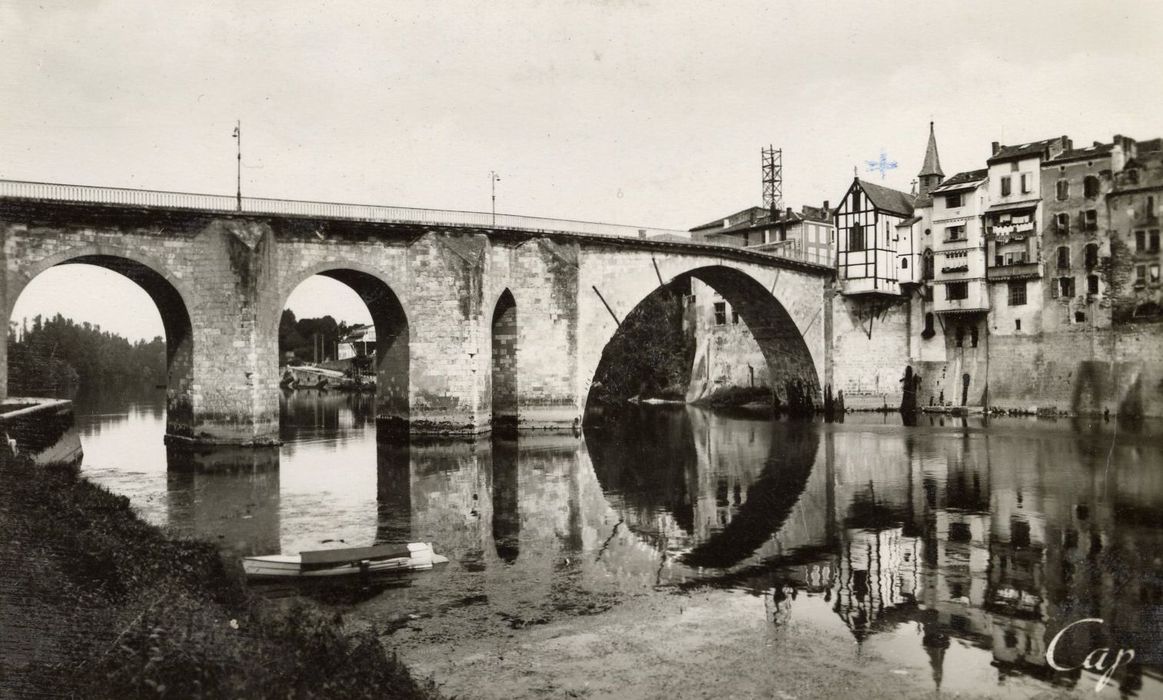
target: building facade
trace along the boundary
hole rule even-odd
[[[908,247],[900,247],[900,224],[910,225],[914,215],[915,196],[855,178],[838,205],[834,215],[838,250],[837,275],[841,293],[847,296],[861,295],[899,297],[902,293],[900,270],[906,271],[905,280],[912,281],[920,251],[912,247],[912,236],[908,240]]]
[[[1071,148],[1070,138],[1063,137],[1011,146],[1003,146],[994,141],[992,156],[987,160],[990,204],[984,215],[986,245],[987,277],[990,294],[991,321],[990,330],[993,335],[1020,335],[1040,332],[1042,301],[1040,285],[1043,276],[1041,234],[1044,219],[1042,215],[1041,164]]]
[[[1163,322],[1163,285],[1160,278],[1160,268],[1163,263],[1160,216],[1163,212],[1163,138],[1139,143],[1127,137],[1115,136],[1112,146],[1112,180],[1106,200],[1109,223],[1111,257],[1109,279],[1113,288],[1112,321],[1119,325],[1137,325]]]

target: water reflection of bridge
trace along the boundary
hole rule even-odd
[[[956,686],[944,668],[951,641],[984,651],[998,674],[1022,673],[1072,685],[1079,675],[1050,673],[1044,660],[1046,642],[1066,623],[1084,617],[1103,617],[1107,625],[1081,629],[1061,646],[1062,658],[1077,660],[1097,646],[1133,647],[1150,668],[1160,666],[1154,634],[1163,628],[1163,585],[1154,555],[1163,537],[1154,517],[1163,505],[1163,478],[1147,467],[1163,458],[1157,442],[1129,437],[1115,444],[1109,473],[1088,439],[1062,440],[1063,432],[982,431],[979,424],[911,429],[785,424],[684,410],[633,414],[588,432],[583,441],[569,435],[530,435],[514,440],[414,443],[410,446],[376,446],[375,527],[348,534],[348,541],[431,540],[462,570],[496,581],[523,580],[525,595],[548,595],[564,581],[594,589],[703,585],[731,586],[764,596],[772,623],[809,612],[817,600],[864,645],[892,637],[905,623],[918,629],[915,652],[929,664],[936,683]],[[175,518],[244,550],[269,549],[281,539],[278,463],[264,465],[249,452],[253,461],[226,469],[193,462],[171,472]],[[196,506],[181,507],[181,493],[201,493]],[[222,529],[238,512],[249,517],[234,531]],[[1138,666],[1122,682],[1142,683]]]

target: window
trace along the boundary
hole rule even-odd
[[[1099,280],[1098,276],[1092,274],[1087,277],[1087,293],[1090,295],[1099,295]]]
[[[1100,185],[1099,179],[1095,176],[1089,175],[1084,178],[1084,196],[1087,198],[1094,198],[1099,195]]]
[[[850,231],[850,242],[849,249],[852,251],[863,251],[865,246],[863,227],[858,223],[854,223]]]
[[[1135,252],[1146,252],[1146,231],[1140,230],[1135,231]]]
[[[925,313],[924,329],[922,333],[922,337],[929,338],[935,334],[934,323],[934,314],[930,312]]]
[[[732,309],[732,323],[737,325],[740,321],[740,316],[737,310]]]
[[[1135,269],[1136,269],[1136,281],[1135,279],[1137,285],[1142,285],[1146,283],[1147,269],[1147,265],[1137,265]]]
[[[1070,269],[1070,250],[1068,246],[1060,246],[1057,250],[1057,269]]]
[[[1152,284],[1158,284],[1160,281],[1160,265],[1156,264],[1152,264],[1149,269],[1149,282]]]
[[[1065,234],[1069,232],[1070,228],[1070,213],[1062,212],[1055,215],[1056,231],[1061,234]]]
[[[927,249],[924,251],[923,264],[923,278],[927,280],[933,279],[934,275],[934,258],[931,250]]]
[[[861,194],[860,190],[854,190],[852,197],[852,212],[858,212],[861,208]]]
[[[1008,197],[1011,193],[1011,189],[1010,176],[1004,176],[1000,178],[1000,193],[1002,197]]]
[[[725,302],[715,302],[713,306],[714,307],[715,325],[724,325],[726,322],[726,308]]]
[[[955,342],[957,347],[963,347],[964,334],[964,330],[962,326],[958,325],[955,332]]]
[[[1021,329],[1021,320],[1019,319],[1015,319],[1015,330],[1020,331]]]
[[[978,347],[978,329],[976,325],[970,327],[971,347]]]
[[[1025,305],[1027,300],[1026,287],[1026,283],[1023,279],[1016,281],[1010,281],[1008,284],[1008,302],[1010,306],[1016,306]]]
[[[1060,201],[1068,200],[1069,195],[1069,180],[1061,179],[1056,182],[1056,199]]]
[[[968,282],[954,282],[946,284],[947,300],[963,300],[968,298]]]
[[[1146,218],[1151,221],[1154,221],[1157,217],[1154,196],[1147,196],[1146,201]]]
[[[1098,265],[1098,245],[1095,243],[1090,243],[1085,246],[1084,253],[1084,264],[1087,269],[1092,269]]]
[[[1020,175],[1021,187],[1021,193],[1028,193],[1032,192],[1031,179],[1031,175],[1028,173],[1023,173]]]
[[[962,241],[966,240],[966,225],[957,225],[955,226],[950,226],[946,227],[946,242],[957,241]]]
[[[1074,277],[1062,277],[1058,279],[1059,295],[1064,298],[1070,298],[1074,296]]]
[[[962,194],[958,193],[956,194],[950,194],[945,196],[945,207],[950,209],[962,206]]]
[[[1085,313],[1081,311],[1075,311],[1074,318],[1076,323],[1084,323],[1086,319]]]
[[[1083,212],[1084,229],[1090,231],[1097,230],[1097,210],[1093,209],[1088,209]]]
[[[1149,240],[1148,251],[1154,253],[1160,252],[1160,234],[1159,230],[1151,230],[1149,234]]]
[[[901,268],[903,269],[907,269],[908,267],[908,259],[906,258],[902,258],[901,261]]]

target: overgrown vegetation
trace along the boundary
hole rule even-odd
[[[161,337],[135,343],[87,322],[79,323],[58,314],[46,321],[38,314],[30,324],[8,329],[9,392],[13,394],[37,396],[59,395],[72,387],[115,386],[137,385],[150,386],[166,382],[166,341]]]
[[[292,353],[295,359],[305,362],[328,359],[334,359],[336,343],[354,328],[345,322],[337,322],[330,314],[320,318],[310,318],[298,319],[290,309],[284,309],[280,318],[279,333],[279,348],[280,358],[286,358],[288,353]],[[318,349],[322,349],[322,355],[317,355]]]
[[[683,314],[682,295],[668,288],[663,288],[648,297],[628,314],[603,353],[591,391],[591,401],[602,404],[621,403],[635,396],[642,398],[684,399],[694,353],[694,338],[683,332]]]
[[[47,616],[78,630],[63,660],[42,661],[22,670],[22,685],[29,690],[75,693],[85,697],[349,697],[433,698],[435,692],[414,682],[403,665],[387,655],[372,632],[348,633],[340,619],[304,602],[282,603],[260,599],[247,590],[239,566],[226,563],[210,543],[174,540],[137,518],[126,500],[65,471],[23,468],[7,463],[0,468],[6,487],[0,493],[0,523],[9,539],[4,556],[25,589],[25,598],[50,607]]]

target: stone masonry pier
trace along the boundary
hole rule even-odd
[[[173,442],[263,444],[278,440],[278,319],[290,294],[303,281],[318,273],[345,283],[363,299],[375,322],[377,337],[377,417],[382,433],[475,434],[492,429],[494,373],[498,386],[498,415],[524,429],[577,426],[602,352],[628,312],[660,286],[694,275],[721,293],[754,333],[767,360],[775,386],[795,378],[818,392],[825,380],[825,292],[831,269],[797,260],[705,244],[651,240],[653,230],[565,221],[485,214],[252,199],[0,181],[0,309],[6,324],[18,297],[33,277],[56,264],[89,263],[121,273],[142,287],[156,303],[165,327],[168,352],[168,434]],[[0,399],[7,396],[7,349],[0,350]],[[494,347],[505,354],[493,362]]]

